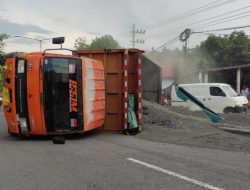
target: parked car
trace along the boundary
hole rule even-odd
[[[195,97],[207,107],[217,113],[225,113],[242,112],[247,111],[248,107],[248,102],[247,98],[238,94],[229,84],[219,83],[198,83],[194,84],[180,84],[179,86],[181,87]],[[189,101],[184,101],[177,97],[176,92],[175,86],[173,86],[171,90],[171,105],[174,106],[178,106],[189,107],[191,111],[192,110],[199,110],[200,108],[196,105],[193,103]]]

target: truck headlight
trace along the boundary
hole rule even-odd
[[[2,93],[3,91],[2,96],[2,102],[3,106],[8,106],[10,102],[10,93],[8,88],[4,87],[3,86]]]
[[[19,118],[20,126],[22,131],[27,131],[28,130],[27,125],[27,123],[26,118]]]
[[[18,63],[18,70],[17,68],[18,71],[16,72],[20,73],[24,73],[24,66],[25,68],[24,60],[19,60]]]

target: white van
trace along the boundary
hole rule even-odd
[[[180,84],[178,85],[191,94],[195,97],[207,107],[217,113],[226,113],[239,112],[246,111],[248,102],[247,98],[243,96],[238,95],[238,94],[230,85],[221,83],[197,83],[195,84]],[[176,91],[175,87],[173,84],[171,91],[171,105],[174,106],[178,106],[187,107],[191,110],[200,110],[200,109],[197,105],[192,102],[188,101],[190,100],[184,101],[176,96]]]

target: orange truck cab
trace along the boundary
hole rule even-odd
[[[38,52],[32,53],[12,53],[7,55],[4,70],[3,101],[3,107],[9,133],[15,135],[29,136],[32,135],[52,135],[76,133],[81,133],[98,128],[104,124],[105,112],[105,89],[104,68],[102,62],[88,58],[46,53]]]

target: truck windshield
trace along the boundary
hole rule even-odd
[[[77,72],[81,66],[79,59],[57,58],[45,58],[44,63],[43,72],[44,70],[43,84],[44,82],[44,98],[45,116],[46,126],[48,131],[63,130],[68,130],[77,128],[81,122],[79,111],[81,110],[79,105],[81,102],[81,96],[78,94],[81,93],[80,86],[77,82],[81,83],[81,80],[78,80],[81,72]]]
[[[222,86],[221,88],[223,89],[226,95],[230,97],[234,97],[238,96],[238,93],[230,86]]]

